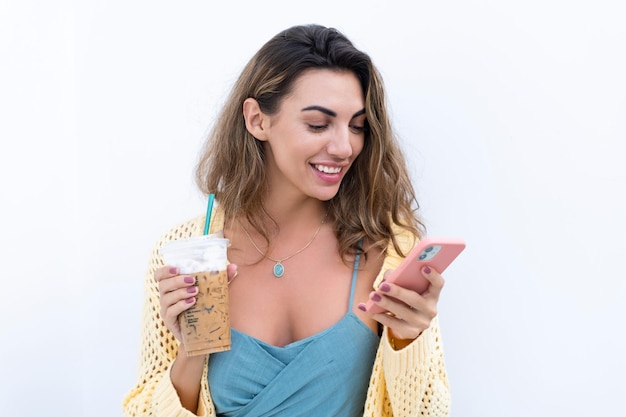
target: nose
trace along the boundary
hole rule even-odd
[[[347,159],[352,156],[353,150],[351,140],[352,133],[351,133],[349,128],[342,128],[335,128],[327,146],[327,151],[330,155],[339,159]]]

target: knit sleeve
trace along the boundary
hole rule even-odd
[[[397,351],[392,348],[388,341],[387,329],[385,329],[381,344],[382,370],[386,381],[387,393],[394,417],[424,416],[435,417],[441,417],[448,416],[450,411],[450,395],[438,322],[436,317],[428,329],[422,333],[419,338],[403,349]]]
[[[123,401],[123,416],[128,417],[166,416],[189,417],[197,415],[183,408],[170,378],[170,370],[178,351],[178,342],[173,335],[166,327],[160,316],[160,310],[158,286],[153,277],[156,269],[164,265],[163,261],[159,253],[160,247],[167,241],[191,236],[197,234],[198,220],[195,220],[178,226],[172,229],[159,240],[153,249],[144,283],[144,300],[141,324],[141,333],[138,374],[136,385],[128,392]],[[205,368],[205,375],[203,376],[198,411],[198,416],[213,416],[214,412],[208,393],[208,387]]]
[[[384,328],[372,373],[364,416],[369,417],[448,417],[450,412],[450,396],[438,319],[436,317],[428,328],[419,337],[403,349],[396,350],[389,344],[388,329]],[[379,284],[386,270],[396,268],[402,260],[394,250],[390,249],[375,286]],[[409,249],[415,244],[415,240],[406,234],[400,234],[399,240],[404,249]]]

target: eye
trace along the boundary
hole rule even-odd
[[[350,128],[354,133],[359,134],[363,133],[368,129],[364,126],[356,125],[350,125]]]
[[[324,130],[329,126],[327,125],[313,125],[309,124],[308,127],[311,131],[316,132],[320,132]]]

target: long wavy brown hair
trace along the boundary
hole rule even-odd
[[[360,240],[384,250],[391,241],[397,252],[403,255],[392,230],[392,223],[421,238],[424,227],[417,214],[419,208],[403,155],[390,124],[382,78],[367,54],[359,50],[338,30],[317,25],[301,25],[286,29],[269,40],[249,61],[238,78],[202,150],[196,170],[196,180],[199,187],[205,194],[214,193],[229,220],[242,215],[269,242],[271,226],[276,224],[264,208],[263,200],[267,190],[265,155],[262,142],[255,139],[246,129],[242,109],[246,98],[255,98],[264,114],[278,113],[283,98],[291,92],[295,81],[305,70],[312,68],[351,71],[359,80],[365,97],[366,125],[364,148],[345,176],[336,195],[328,201],[330,221],[334,222],[334,228],[339,244],[339,252],[343,259],[359,250]]]

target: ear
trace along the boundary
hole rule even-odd
[[[247,98],[243,104],[243,114],[247,130],[250,132],[252,136],[261,141],[266,141],[268,137],[267,126],[269,119],[261,110],[257,101],[252,98]]]

